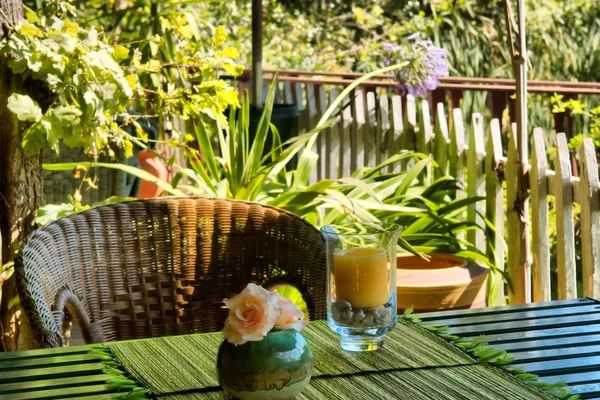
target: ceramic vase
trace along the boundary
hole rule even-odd
[[[292,399],[308,385],[312,372],[312,354],[305,338],[294,329],[274,332],[270,332],[262,341],[249,342],[237,346],[224,340],[221,344],[218,352],[217,365],[220,386],[233,398],[245,400],[259,400],[266,399],[279,400]]]

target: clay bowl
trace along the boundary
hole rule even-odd
[[[411,254],[402,254],[397,257],[397,310],[404,310],[408,308],[421,312],[438,310],[472,308],[484,308],[487,304],[487,280],[490,271],[488,267],[474,261],[448,255],[438,254],[430,254],[430,262]]]

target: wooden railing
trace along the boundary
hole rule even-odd
[[[498,117],[485,122],[482,114],[476,113],[464,120],[460,108],[453,108],[451,114],[446,112],[446,102],[437,102],[432,111],[430,98],[419,101],[411,96],[398,96],[387,83],[369,81],[349,97],[353,100],[336,118],[331,127],[320,134],[314,149],[320,157],[311,180],[347,176],[363,166],[373,166],[401,149],[414,150],[431,155],[441,167],[429,173],[429,182],[437,175],[449,174],[465,182],[467,193],[472,196],[483,196],[487,199],[465,217],[484,226],[483,215],[497,228],[487,236],[481,231],[471,231],[466,239],[479,249],[485,249],[499,268],[507,269],[511,287],[505,287],[510,304],[550,300],[553,289],[560,300],[580,296],[600,297],[600,186],[595,148],[591,139],[585,139],[583,147],[575,162],[581,176],[573,177],[572,159],[569,154],[567,134],[563,133],[546,135],[541,129],[535,129],[531,138],[531,162],[525,179],[528,183],[531,209],[525,252],[529,261],[525,269],[518,267],[519,254],[515,253],[517,226],[521,217],[517,212],[517,156],[514,135],[507,135]],[[310,79],[279,75],[278,102],[297,104],[301,113],[299,120],[301,131],[313,126],[348,80]],[[551,239],[549,235],[551,219],[555,219],[557,271],[556,288],[551,287]],[[541,82],[538,90],[544,93],[554,93],[556,88],[566,91],[573,89],[579,94],[583,88],[573,83],[555,82],[545,87]],[[575,241],[581,240],[582,291],[577,292]],[[584,84],[587,93],[600,94],[600,84]],[[503,90],[509,91],[515,88],[511,81],[499,81]],[[471,85],[489,86],[487,80],[473,79]],[[580,209],[578,237],[575,233],[576,209]],[[391,168],[397,170],[408,166],[396,165]],[[442,85],[455,85],[447,79]],[[550,206],[549,199],[554,199],[554,207]]]
[[[447,77],[441,79],[441,83],[437,89],[428,93],[433,121],[436,117],[436,103],[443,102],[453,109],[459,108],[465,92],[487,92],[487,109],[491,118],[497,118],[502,122],[503,112],[508,108],[510,122],[515,122],[516,115],[514,95],[515,91],[515,81],[511,79],[489,78]],[[289,82],[294,92],[294,84],[311,85],[319,91],[320,86],[329,87],[333,86],[342,87],[348,86],[352,81],[364,75],[360,73],[342,73],[322,71],[282,70],[264,69],[265,81],[270,82],[276,72],[279,82]],[[565,100],[587,95],[600,96],[600,83],[592,82],[575,82],[531,80],[528,84],[528,92],[550,96],[557,94],[563,95]],[[376,75],[371,80],[364,82],[361,86],[364,92],[384,90],[390,93],[399,94],[394,88],[396,82],[392,80],[390,75]],[[567,112],[559,113],[549,113],[548,119],[552,119],[554,128],[558,131],[566,133],[568,138],[573,137],[574,119]],[[240,79],[241,87],[250,89],[249,82],[251,70],[246,70]],[[266,92],[268,85],[264,85],[262,89]],[[572,167],[576,167],[572,159]]]

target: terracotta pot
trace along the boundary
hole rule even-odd
[[[474,261],[448,255],[432,254],[429,262],[411,254],[405,254],[397,256],[397,306],[400,311],[411,307],[416,311],[428,311],[467,308],[482,308],[487,306],[487,281],[489,273],[489,268]]]
[[[138,155],[138,160],[142,168],[153,175],[166,182],[168,178],[168,170],[166,165],[162,159],[149,151],[140,151]],[[155,184],[145,181],[141,181],[138,197],[140,199],[157,197],[161,194],[163,190]]]

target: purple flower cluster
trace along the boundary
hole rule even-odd
[[[446,50],[435,46],[430,40],[422,41],[415,40],[421,35],[417,33],[412,35],[407,38],[412,43],[405,45],[397,45],[389,43],[382,44],[382,50],[384,51],[383,64],[387,66],[393,63],[400,63],[407,60],[409,63],[406,67],[396,72],[397,86],[403,94],[407,93],[412,95],[419,96],[426,95],[427,91],[435,90],[439,86],[441,77],[445,77],[449,75]]]

